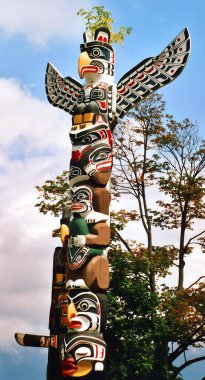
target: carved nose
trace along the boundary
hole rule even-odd
[[[71,319],[77,316],[77,313],[74,303],[71,303],[68,307],[67,315],[68,321],[70,323],[71,323]]]

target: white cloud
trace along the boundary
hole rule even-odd
[[[184,286],[188,287],[202,276],[205,276],[204,267],[205,269],[205,254],[201,252],[201,250],[198,245],[195,245],[192,253],[186,257],[186,262],[184,274]],[[179,248],[180,233],[180,229],[170,229],[172,230],[164,229],[163,231],[159,228],[152,228],[153,240],[153,244],[161,246],[166,245],[174,245]],[[124,239],[136,240],[138,243],[147,244],[147,236],[145,231],[141,222],[129,222],[125,229],[121,234]],[[125,195],[120,198],[120,202],[112,202],[112,209],[118,210],[125,209],[128,211],[134,210],[138,210],[138,205],[136,199],[130,195]],[[156,185],[147,191],[148,208],[149,207],[153,209],[157,207],[155,202],[159,199],[164,199],[164,195],[158,191]],[[196,220],[191,231],[187,231],[186,236],[186,242],[198,233],[204,231],[204,221]],[[177,286],[178,280],[178,272],[175,266],[173,267],[171,272],[172,274],[164,279],[160,279],[160,282],[165,283],[169,286]]]
[[[48,103],[40,100],[32,96],[30,92],[20,86],[18,82],[13,79],[2,79],[0,81],[0,100],[2,111],[1,110],[0,129],[0,143],[3,149],[3,153],[14,156],[13,157],[24,154],[27,157],[35,156],[43,153],[46,151],[51,154],[55,150],[63,146],[67,146],[67,141],[65,141],[65,131],[67,131],[66,123],[70,120],[69,116],[53,107]]]
[[[0,281],[1,285],[0,292],[1,305],[0,326],[1,339],[0,344],[0,349],[14,349],[14,332],[18,331],[34,333],[47,333],[48,318],[50,303],[52,268],[52,259],[54,248],[60,242],[51,238],[51,231],[58,226],[59,220],[52,217],[41,215],[34,206],[37,200],[37,192],[34,185],[43,184],[46,179],[53,178],[68,166],[70,153],[68,133],[71,119],[69,115],[34,97],[26,90],[21,87],[18,82],[12,79],[0,79],[0,98],[1,108],[0,131],[0,203],[1,211],[0,228],[1,232],[0,239],[0,258],[1,262]]]
[[[77,11],[86,5],[80,0],[28,0],[8,0],[10,1],[0,0],[0,6],[1,10],[0,15],[0,26],[7,36],[11,36],[17,34],[22,34],[26,39],[35,44],[42,47],[46,45],[48,41],[56,38],[73,40],[82,34],[83,28],[82,18],[76,15]],[[89,7],[93,4],[89,3]]]

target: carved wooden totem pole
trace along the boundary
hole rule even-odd
[[[16,333],[16,339],[18,343],[25,346],[46,347],[49,351],[48,357],[47,380],[58,380],[71,377],[90,379],[94,378],[99,379],[103,376],[106,360],[106,344],[103,338],[103,332],[106,325],[107,313],[107,302],[106,291],[109,286],[109,266],[107,255],[110,239],[109,205],[111,198],[109,184],[112,166],[112,133],[119,117],[123,117],[127,111],[138,103],[151,93],[175,79],[181,72],[186,64],[190,49],[190,40],[188,30],[184,29],[158,56],[146,59],[132,69],[120,79],[117,85],[114,84],[114,66],[115,58],[113,49],[109,42],[110,38],[110,31],[103,27],[96,30],[94,37],[90,38],[88,33],[84,33],[84,43],[80,46],[81,50],[78,67],[80,78],[86,80],[84,85],[69,77],[63,78],[51,64],[47,65],[46,80],[46,90],[48,99],[51,104],[64,110],[72,115],[72,127],[70,133],[72,148],[69,179],[72,202],[70,209],[64,209],[61,221],[61,233],[62,247],[56,248],[54,255],[52,292],[49,324],[50,336],[40,336],[28,334]]]

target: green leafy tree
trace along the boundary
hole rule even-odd
[[[49,212],[56,217],[62,216],[61,215],[64,207],[69,206],[70,202],[70,193],[69,176],[69,172],[66,170],[61,173],[61,174],[57,176],[55,180],[50,179],[46,180],[44,184],[40,186],[35,186],[39,193],[38,197],[39,201],[35,206],[39,208],[39,211],[46,215]]]
[[[132,31],[132,27],[126,27],[122,26],[115,32],[112,25],[114,21],[112,17],[111,12],[105,10],[104,6],[93,6],[90,12],[83,9],[80,9],[77,14],[81,16],[85,19],[86,23],[85,24],[86,27],[90,32],[93,37],[95,30],[99,27],[107,27],[111,32],[111,34],[110,43],[123,44],[124,39],[126,35],[130,35]]]

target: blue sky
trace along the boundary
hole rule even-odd
[[[0,106],[1,110],[0,127],[0,197],[2,216],[0,221],[1,269],[0,275],[1,283],[0,293],[1,299],[0,330],[0,377],[4,380],[25,380],[45,380],[46,352],[35,349],[25,349],[16,345],[13,338],[14,331],[19,331],[46,334],[49,309],[52,262],[52,253],[58,242],[51,238],[51,231],[58,226],[59,220],[48,216],[41,216],[35,206],[37,194],[34,185],[43,184],[46,179],[53,178],[60,172],[68,167],[70,148],[68,133],[71,121],[70,116],[50,106],[47,101],[44,87],[45,69],[48,61],[53,63],[63,76],[72,76],[78,80],[77,63],[80,45],[84,28],[84,21],[75,13],[81,8],[89,9],[95,5],[103,5],[112,12],[116,27],[123,25],[133,27],[133,34],[125,40],[123,47],[116,46],[116,66],[115,83],[127,71],[143,59],[160,53],[166,46],[184,27],[188,27],[192,38],[192,51],[186,68],[176,80],[161,90],[167,103],[167,111],[180,121],[186,117],[198,122],[200,134],[205,137],[204,89],[205,85],[204,66],[205,46],[204,42],[205,28],[204,18],[205,4],[203,0],[112,0],[95,1],[87,0],[0,0]],[[204,274],[204,257],[198,251],[190,264],[188,282]],[[205,363],[199,363],[182,372],[185,380],[200,380],[205,374]]]

